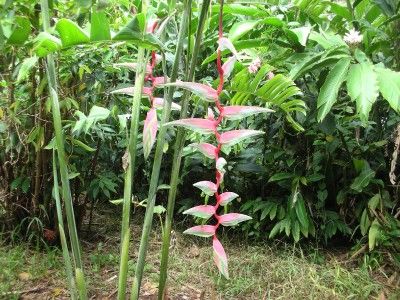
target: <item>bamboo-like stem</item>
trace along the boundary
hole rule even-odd
[[[48,85],[52,106],[53,123],[55,134],[58,158],[61,178],[62,186],[62,197],[65,204],[68,228],[74,264],[76,269],[78,268],[82,270],[82,266],[81,253],[77,231],[70,188],[66,158],[65,152],[60,110],[57,92],[57,85],[56,72],[53,54],[47,54],[47,60],[46,71],[48,79]],[[50,26],[50,22],[48,0],[41,0],[41,7],[43,22],[43,28],[45,32],[49,30]],[[83,273],[82,274],[81,278],[84,278]]]
[[[54,192],[54,196],[56,204],[56,208],[58,223],[60,237],[63,257],[65,266],[68,283],[68,287],[70,292],[70,296],[72,300],[77,299],[76,291],[75,288],[75,284],[69,251],[65,235],[60,197],[59,192],[58,177],[56,165],[56,154],[54,149],[53,152],[53,170]]]
[[[163,233],[163,237],[160,272],[158,300],[164,299],[167,276],[167,272],[169,255],[170,238],[172,222],[178,183],[179,179],[179,174],[182,158],[182,154],[185,138],[185,131],[182,127],[178,127],[176,141],[174,147],[173,163],[171,172],[170,185],[166,215]],[[191,81],[194,79],[195,67],[197,63],[198,54],[201,44],[204,25],[206,21],[208,9],[210,4],[210,0],[204,0],[202,6],[197,29],[196,38],[193,50],[193,53],[188,74],[186,81]],[[183,98],[180,118],[183,119],[187,117],[189,102],[189,92],[185,91]]]
[[[121,234],[121,247],[119,276],[118,287],[118,300],[124,300],[126,297],[126,291],[129,255],[130,233],[130,227],[129,229],[131,207],[132,189],[132,181],[134,177],[134,173],[136,161],[137,144],[139,123],[140,107],[144,82],[146,66],[145,49],[139,46],[137,58],[138,68],[135,78],[135,85],[132,105],[131,118],[128,146],[128,164],[124,178],[124,189]],[[148,4],[148,0],[142,2],[142,13],[146,15]],[[146,28],[146,23],[143,27]]]
[[[136,267],[134,281],[132,287],[131,299],[137,300],[139,298],[139,294],[142,278],[149,237],[152,225],[156,195],[163,153],[163,149],[166,138],[166,133],[167,129],[163,125],[169,120],[171,109],[171,104],[175,88],[173,87],[169,87],[167,96],[164,102],[160,130],[157,141],[149,189],[148,194],[146,210],[139,251],[138,259]],[[175,82],[178,74],[178,69],[183,47],[184,38],[187,32],[188,22],[192,0],[186,0],[184,3],[185,10],[182,19],[181,27],[179,31],[176,52],[170,78],[170,82]]]

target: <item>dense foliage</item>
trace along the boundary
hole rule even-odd
[[[397,172],[397,160],[400,142],[400,70],[399,0],[318,1],[312,0],[271,0],[264,4],[224,3],[222,20],[225,34],[236,50],[220,48],[227,76],[221,98],[224,105],[256,106],[275,110],[270,114],[253,114],[245,119],[221,120],[224,131],[239,129],[261,130],[265,133],[256,139],[246,139],[220,150],[227,161],[222,188],[242,195],[223,208],[225,213],[239,211],[253,218],[231,230],[258,239],[262,238],[347,244],[354,246],[356,255],[363,253],[371,264],[387,258],[400,265],[400,211]],[[178,79],[197,82],[217,89],[220,79],[216,68],[219,4],[212,2],[203,28],[199,25],[202,2],[151,1],[148,11],[159,23],[154,33],[143,28],[140,1],[49,1],[53,15],[50,32],[42,32],[41,6],[30,1],[2,0],[0,4],[0,61],[0,218],[3,230],[17,237],[50,243],[59,235],[54,198],[51,151],[56,148],[45,58],[51,52],[56,60],[59,100],[70,183],[78,230],[84,217],[90,219],[97,204],[113,205],[122,203],[124,176],[128,163],[129,130],[136,65],[125,68],[123,64],[137,60],[138,46],[153,51],[151,68],[146,76],[154,90],[141,101],[132,191],[134,205],[144,207],[156,197],[147,198],[151,177],[158,185],[154,191],[158,196],[155,213],[163,214],[167,205],[165,189],[169,189],[175,139],[179,136],[174,126],[163,127],[165,137],[159,156],[151,150],[155,141],[157,118],[165,121],[155,99],[163,98],[164,75],[171,77],[180,29],[184,30],[183,53],[176,64]],[[215,160],[204,157],[194,146],[211,142],[208,137],[197,132],[187,131],[177,195],[177,212],[207,203],[209,193],[205,192],[203,201],[193,187],[194,182],[215,179]],[[193,95],[178,89],[173,93],[171,120],[176,120],[184,98],[189,96],[188,113],[192,118],[203,118],[218,113],[192,85]],[[185,9],[184,3],[191,3],[187,32],[180,17]],[[199,63],[193,69],[194,81],[188,75],[193,53],[197,54]],[[194,47],[196,28],[201,28],[203,40],[200,48]],[[160,158],[160,173],[153,179],[152,166]],[[194,225],[204,224],[201,220],[187,219]],[[184,218],[179,212],[175,218]]]

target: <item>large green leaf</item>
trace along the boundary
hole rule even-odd
[[[31,31],[30,25],[31,26],[29,19],[26,17],[20,16],[16,16],[14,23],[15,21],[14,29],[9,37],[7,41],[8,44],[16,45],[20,45],[24,44],[27,40]]]
[[[367,61],[363,61],[358,64],[353,64],[350,68],[348,75],[347,82],[348,93],[353,101],[356,101],[357,111],[359,116],[362,121],[367,122],[369,114],[372,107],[378,96],[378,83],[376,74],[373,65]]]
[[[259,25],[259,21],[251,20],[247,20],[237,23],[235,23],[231,28],[228,35],[229,39],[233,42],[239,39],[244,35],[253,29],[258,23]]]
[[[109,22],[106,15],[104,11],[93,11],[91,15],[90,39],[92,41],[97,41],[110,40],[111,38],[110,31]]]
[[[37,56],[40,57],[44,57],[48,54],[57,51],[62,48],[61,42],[59,39],[46,32],[41,32],[36,38],[34,42],[34,47],[33,49]]]
[[[114,36],[112,40],[121,41],[131,41],[143,47],[150,49],[161,49],[164,47],[160,41],[155,35],[151,34],[143,34],[144,28],[144,16],[141,14],[137,14],[133,19]]]
[[[400,72],[396,72],[386,68],[376,67],[376,72],[378,76],[378,81],[379,89],[383,97],[388,101],[390,105],[396,112],[400,113]]]
[[[90,40],[86,33],[74,22],[68,19],[63,18],[58,21],[55,27],[60,36],[60,37],[63,47],[67,47],[75,45],[88,43]]]
[[[318,112],[317,119],[320,123],[330,111],[334,103],[336,102],[339,90],[342,84],[346,77],[350,63],[350,59],[346,58],[342,58],[342,59],[338,61],[329,73],[324,83],[321,88],[320,92],[318,96],[317,105]]]

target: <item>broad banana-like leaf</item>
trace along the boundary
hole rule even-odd
[[[183,232],[185,234],[189,234],[198,236],[203,237],[210,237],[214,235],[216,230],[216,227],[212,225],[198,225],[200,226],[195,226],[188,229]]]
[[[223,114],[224,118],[228,119],[233,120],[244,118],[253,115],[261,113],[268,113],[275,112],[272,110],[267,108],[254,106],[244,106],[237,105],[233,106],[225,106],[223,109]]]
[[[158,128],[157,114],[155,108],[151,108],[148,112],[144,123],[143,134],[143,149],[145,158],[147,159],[155,142],[156,137]]]
[[[201,205],[189,209],[183,212],[183,214],[189,214],[198,217],[207,219],[214,215],[215,211],[215,207],[211,205]]]
[[[182,119],[166,123],[164,126],[179,126],[187,128],[193,131],[198,132],[204,134],[210,134],[214,132],[216,127],[216,123],[213,121],[205,119],[199,118],[190,118],[186,119]]]
[[[213,196],[217,191],[217,185],[214,183],[210,181],[201,181],[194,184],[192,185],[198,188],[204,193],[209,196]]]
[[[339,90],[342,84],[346,77],[350,63],[350,58],[342,58],[336,63],[332,69],[328,74],[326,79],[320,90],[317,102],[318,114],[317,118],[318,122],[322,121],[330,111],[333,105],[337,99]]]
[[[256,130],[240,129],[242,130],[238,130],[228,131],[221,134],[219,142],[224,145],[231,146],[236,144],[240,142],[245,139],[259,135],[260,135],[264,133],[261,131]]]
[[[76,23],[68,19],[63,18],[58,21],[55,27],[56,31],[59,33],[63,48],[64,47],[69,47],[75,45],[89,43],[90,39],[84,31],[83,29],[79,27]]]
[[[227,257],[224,249],[222,245],[219,240],[215,237],[213,239],[213,247],[214,261],[218,268],[221,274],[227,279],[229,279]]]
[[[243,214],[235,213],[230,213],[226,214],[219,216],[219,222],[224,226],[234,226],[244,221],[246,221],[252,219],[251,217]]]
[[[233,200],[238,197],[239,197],[239,195],[233,192],[225,192],[221,194],[220,193],[218,201],[221,206],[225,206]]]

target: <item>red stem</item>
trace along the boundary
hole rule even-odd
[[[215,134],[216,139],[218,143],[216,152],[215,161],[217,163],[222,145],[220,142],[220,134],[218,131],[218,127],[222,121],[223,117],[223,106],[220,101],[220,96],[222,92],[224,83],[224,72],[222,68],[221,55],[221,51],[219,48],[217,51],[217,68],[219,76],[219,84],[217,90],[218,97],[216,101],[216,106],[219,112],[219,115],[216,121]],[[218,191],[222,180],[222,176],[220,172],[216,168],[216,180],[217,192],[215,193],[216,203],[214,207],[215,211],[214,216],[217,221],[216,228],[215,233],[220,225],[219,216],[217,212],[220,204],[220,195]],[[223,14],[223,0],[220,0],[219,25],[218,37],[220,41],[223,36],[223,24],[222,20]],[[216,240],[216,232],[212,238]]]

